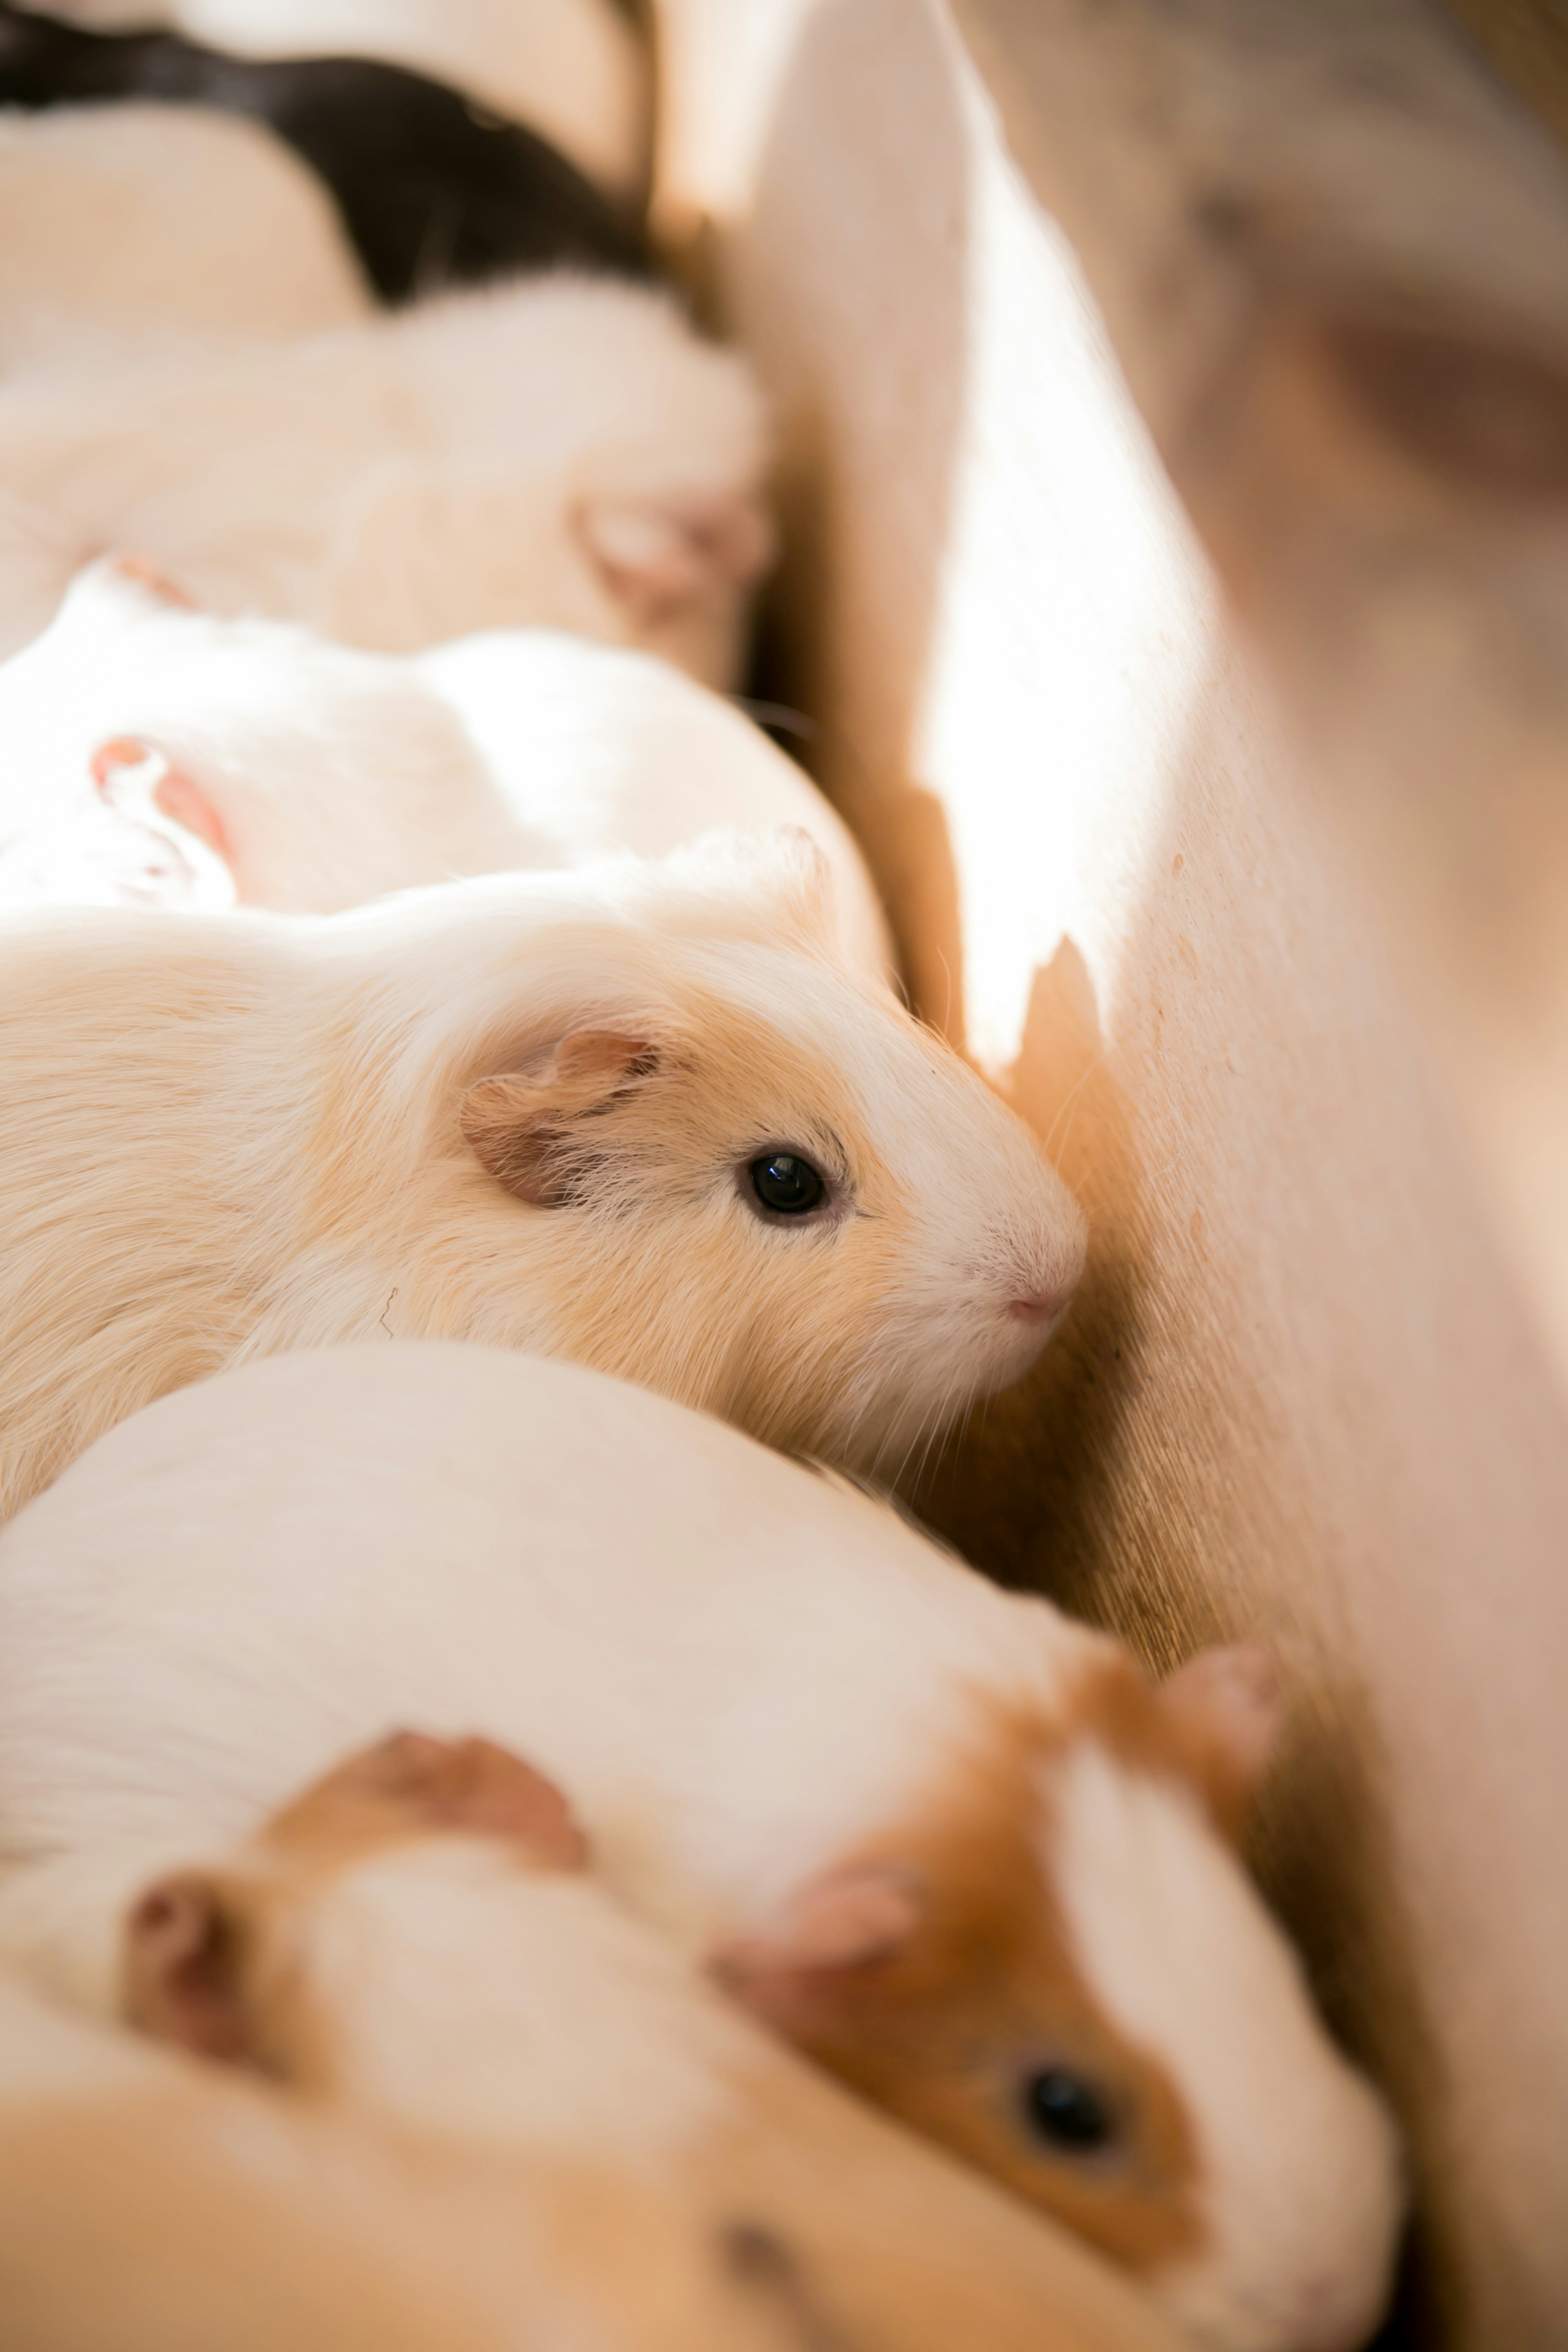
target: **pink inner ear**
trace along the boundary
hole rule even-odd
[[[137,737],[114,738],[96,748],[89,760],[89,772],[100,793],[112,804],[120,780],[155,761],[162,770],[149,794],[153,804],[175,822],[204,841],[224,860],[231,861],[231,851],[221,818],[204,791],[184,772],[169,765],[160,751]]]
[[[193,600],[162,575],[144,558],[131,553],[115,558],[113,569],[119,577],[145,591],[159,602],[173,607],[188,610],[195,610]]]
[[[205,2056],[231,2062],[246,2059],[250,2047],[239,1990],[237,1938],[217,1886],[197,1874],[162,1881],[141,1898],[131,1914],[125,1932],[125,2007],[132,2021],[150,2033]]]
[[[1161,1687],[1161,1701],[1176,1727],[1216,1750],[1244,1788],[1253,1788],[1269,1765],[1283,1719],[1285,1694],[1275,1654],[1262,1643],[1248,1642],[1216,1646],[1199,1653],[1171,1675]]]
[[[802,2025],[837,1994],[853,1988],[857,1977],[904,1954],[920,1927],[925,1906],[912,1880],[891,1864],[867,1864],[831,1874],[804,1886],[782,1909],[776,1920],[720,1948],[711,1959],[715,1975],[749,2006],[787,2030]]]
[[[742,587],[763,572],[774,551],[771,526],[758,499],[744,493],[673,492],[663,498],[601,498],[582,509],[578,524],[584,542],[612,593],[643,622],[655,622],[718,590]]]
[[[532,1862],[543,1869],[575,1870],[587,1866],[587,1846],[564,1796],[554,1783],[513,1752],[479,1737],[450,1740],[403,1730],[346,1759],[277,1818],[274,1833],[280,1838],[308,1824],[315,1836],[364,1824],[366,1802],[404,1817],[411,1832],[444,1831],[499,1838],[523,1845]]]

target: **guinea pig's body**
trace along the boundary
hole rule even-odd
[[[716,842],[664,864],[467,881],[330,918],[109,912],[16,914],[0,931],[0,1081],[8,1108],[0,1151],[0,1506],[11,1509],[101,1430],[154,1396],[240,1358],[375,1334],[469,1338],[582,1357],[738,1421],[782,1444],[860,1462],[897,1454],[1034,1360],[1082,1271],[1082,1217],[1024,1128],[943,1045],[832,955],[816,853],[793,835],[768,846]]]
[[[848,959],[880,979],[894,968],[884,919],[854,840],[807,777],[737,709],[661,661],[555,632],[494,632],[413,657],[365,655],[279,623],[220,620],[170,602],[119,564],[104,561],[80,575],[47,633],[0,668],[0,852],[14,865],[73,818],[84,854],[76,875],[68,856],[39,862],[34,903],[102,903],[102,800],[110,772],[149,757],[165,763],[159,802],[225,860],[240,903],[291,912],[332,912],[396,889],[473,872],[583,866],[621,853],[659,857],[717,827],[756,835],[795,824],[811,835],[831,866],[835,931]],[[122,861],[144,900],[136,858]]]
[[[478,106],[539,131],[601,186],[622,200],[639,194],[646,178],[651,111],[649,55],[616,0],[60,0],[46,13],[6,6],[0,14],[10,41],[0,40],[0,74],[8,67],[20,89],[13,102],[39,105],[82,98],[123,100],[183,72],[193,79],[190,44],[200,42],[235,58],[387,61],[455,87]],[[179,44],[131,39],[84,41],[72,27],[143,35],[149,26],[175,27],[189,38]]]
[[[553,1790],[520,1760],[479,1739],[447,1743],[403,1734],[340,1766],[250,1841],[148,1887],[126,1923],[124,2000],[144,2028],[297,2086],[313,2106],[429,2149],[441,2186],[496,2215],[507,2192],[538,2273],[556,2272],[599,2343],[766,2352],[785,2346],[889,2345],[903,2352],[948,2352],[956,2341],[998,2352],[1176,2352],[1156,2314],[1070,2241],[845,2095],[740,2016],[674,1949],[614,1904],[584,1871],[580,1839]]]
[[[1391,2134],[1375,2101],[1324,2039],[1291,1956],[1216,1826],[1257,1764],[1259,1717],[1230,1653],[1215,1653],[1156,1691],[1113,1643],[973,1576],[881,1506],[654,1397],[576,1369],[476,1349],[381,1347],[257,1365],[164,1401],[102,1442],[0,1538],[0,1938],[100,2003],[113,2000],[115,1918],[136,1881],[199,1845],[250,1832],[298,1780],[396,1722],[482,1731],[532,1758],[568,1794],[609,1883],[809,2053],[1136,2270],[1204,2343],[1232,2352],[1320,2352],[1361,2342],[1384,2292],[1400,2199]]]
[[[265,337],[306,334],[369,318],[371,301],[325,194],[310,173],[264,129],[204,110],[131,105],[0,117],[0,354],[7,367],[47,348],[51,333],[83,319],[114,328],[172,327]]]
[[[716,684],[727,682],[737,658],[746,587],[766,560],[770,534],[761,496],[767,433],[760,398],[740,358],[697,340],[669,299],[646,288],[560,276],[431,302],[396,317],[281,343],[176,337],[105,338],[14,375],[0,386],[0,490],[50,515],[67,554],[51,597],[20,613],[8,578],[0,603],[12,650],[46,626],[75,569],[109,547],[136,552],[204,608],[302,620],[353,646],[408,651],[494,625],[544,624],[662,653]],[[11,571],[10,533],[0,528],[0,577]]]

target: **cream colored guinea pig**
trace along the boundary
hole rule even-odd
[[[1402,2198],[1395,2137],[1378,2101],[1323,2034],[1293,1956],[1248,1883],[1232,1842],[1272,1735],[1274,1691],[1250,1653],[1210,1652],[1155,1687],[1116,1643],[979,1580],[883,1507],[667,1402],[577,1368],[482,1349],[379,1345],[256,1364],[167,1399],[102,1440],[0,1538],[0,1939],[102,2005],[114,2000],[116,1918],[138,1879],[202,1843],[246,1834],[300,1780],[398,1721],[483,1732],[528,1754],[569,1793],[607,1881],[812,2057],[1126,2264],[1214,2352],[1350,2352],[1373,2327],[1385,2293]]]
[[[879,978],[894,968],[885,921],[853,838],[810,782],[740,712],[664,662],[550,630],[492,632],[411,657],[364,654],[277,621],[215,619],[172,599],[138,566],[105,558],[78,575],[49,630],[0,668],[0,855],[39,874],[34,900],[103,903],[104,837],[121,776],[161,761],[153,807],[133,806],[138,840],[125,842],[123,901],[147,899],[138,851],[151,827],[192,831],[229,866],[240,902],[293,912],[329,912],[410,885],[490,870],[580,866],[621,852],[657,857],[717,826],[758,833],[793,824],[811,835],[831,866],[834,920],[848,957]],[[66,853],[42,863],[31,842],[62,842],[73,824],[83,842],[79,876]]]
[[[76,569],[105,550],[133,551],[204,607],[301,620],[354,646],[411,651],[486,626],[547,625],[660,653],[716,685],[728,683],[738,658],[747,587],[767,562],[772,534],[762,494],[768,436],[760,395],[741,357],[698,339],[667,293],[625,281],[559,273],[441,298],[357,325],[279,342],[166,334],[85,336],[0,382],[0,490],[49,515],[68,558],[46,601],[28,574],[18,586],[0,502],[0,654],[13,651],[46,627]]]
[[[1083,1264],[1082,1217],[1026,1129],[941,1042],[833,953],[821,858],[794,833],[587,871],[478,878],[328,918],[57,910],[12,915],[0,929],[0,1510],[14,1508],[104,1428],[160,1393],[246,1357],[371,1335],[469,1338],[581,1358],[734,1419],[775,1443],[852,1463],[888,1463],[1032,1363],[1064,1308]]]
[[[480,1739],[444,1742],[403,1733],[339,1766],[240,1846],[163,1877],[131,1906],[124,1942],[126,2007],[150,2031],[298,2088],[313,2105],[430,2150],[434,2186],[497,2220],[506,2208],[547,2281],[583,2334],[559,2324],[544,2341],[758,2352],[867,2345],[904,2351],[1176,2352],[1176,2339],[1142,2299],[1069,2239],[861,2104],[746,2021],[673,1947],[621,1909],[586,1874],[581,1837],[555,1790],[518,1759]],[[529,2347],[550,2315],[524,2305]]]
[[[618,0],[53,0],[46,14],[107,32],[163,25],[220,50],[256,58],[356,56],[381,58],[456,86],[497,113],[541,131],[608,190],[623,194],[639,193],[646,173],[652,109],[648,52]]]
[[[83,320],[127,330],[156,326],[254,336],[295,336],[356,322],[371,315],[371,299],[327,194],[313,173],[268,131],[237,117],[182,106],[129,104],[0,116],[0,362],[11,369]]]

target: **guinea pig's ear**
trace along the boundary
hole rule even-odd
[[[714,1976],[751,2010],[789,2036],[809,2038],[845,1998],[874,1986],[877,1970],[904,1957],[924,1921],[925,1906],[914,1880],[894,1864],[871,1862],[826,1874],[798,1890],[773,1920],[719,1947],[709,1960]]]
[[[378,1839],[390,1834],[446,1832],[501,1839],[522,1847],[529,1862],[543,1869],[571,1871],[587,1867],[587,1844],[559,1789],[524,1759],[482,1737],[445,1739],[402,1730],[342,1762],[270,1822],[265,1835],[272,1846],[325,1840],[340,1847],[358,1835]]]
[[[193,1871],[168,1876],[142,1894],[127,1918],[123,1947],[122,2007],[131,2021],[151,2034],[210,2058],[239,2063],[254,2061],[256,2052],[246,2003],[244,1979],[248,1922],[242,1893],[215,1874]]]
[[[1206,1648],[1176,1670],[1160,1687],[1160,1704],[1171,1732],[1224,1828],[1238,1832],[1272,1755],[1284,1717],[1284,1693],[1275,1654],[1262,1643],[1247,1642]]]
[[[172,765],[159,749],[139,737],[120,735],[98,746],[89,758],[89,772],[104,803],[134,816],[136,798],[144,794],[152,804],[227,861],[231,854],[222,820],[201,786],[183,771]]]
[[[459,1125],[465,1140],[488,1172],[517,1199],[539,1207],[557,1207],[570,1200],[586,1139],[581,1127],[651,1077],[659,1066],[659,1050],[647,1037],[610,1031],[584,1030],[564,1037],[538,1075],[506,1074],[483,1079],[467,1088],[459,1108]]]
[[[772,526],[758,499],[744,492],[672,492],[658,496],[602,495],[585,501],[575,518],[580,539],[607,588],[640,627],[655,624],[719,592],[743,587],[762,573],[775,551]]]

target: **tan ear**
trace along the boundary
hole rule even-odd
[[[616,1032],[581,1031],[565,1037],[538,1076],[514,1073],[483,1079],[468,1088],[458,1109],[462,1137],[488,1172],[517,1199],[539,1207],[559,1207],[573,1197],[574,1161],[580,1166],[580,1123],[602,1112],[658,1069],[658,1049],[646,1038]]]
[[[503,1839],[524,1847],[529,1860],[543,1869],[577,1870],[587,1867],[587,1844],[559,1789],[521,1758],[481,1737],[445,1740],[403,1730],[351,1757],[323,1778],[270,1822],[265,1835],[271,1845],[327,1842],[336,1846],[402,1833],[444,1832]]]
[[[209,2058],[244,2063],[256,2054],[243,1996],[243,1965],[247,1925],[235,1890],[209,1874],[190,1871],[161,1880],[138,1900],[127,1919],[123,1947],[122,2003],[127,2017],[143,2031]]]
[[[1278,1661],[1263,1643],[1245,1642],[1202,1650],[1172,1674],[1160,1687],[1160,1702],[1172,1729],[1227,1826],[1236,1826],[1246,1811],[1270,1760],[1283,1719],[1284,1696]]]
[[[859,1992],[875,1990],[878,1972],[904,1956],[925,1920],[925,1906],[914,1879],[893,1864],[867,1863],[828,1874],[800,1889],[773,1921],[730,1941],[715,1951],[709,1965],[717,1979],[754,2011],[791,2037],[810,2038],[837,2004]]]
[[[599,497],[584,503],[576,518],[580,538],[609,590],[641,626],[655,623],[721,591],[742,588],[763,572],[774,551],[774,533],[766,511],[758,498],[737,491],[727,493],[674,492],[658,498]]]
[[[172,765],[157,747],[138,737],[121,735],[99,745],[88,762],[94,782],[108,804],[123,805],[126,814],[135,814],[134,799],[141,793],[177,824],[207,844],[220,858],[229,861],[231,852],[222,820],[203,789],[184,772]]]

